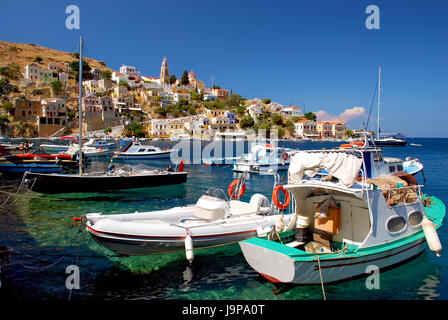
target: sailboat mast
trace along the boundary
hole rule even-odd
[[[79,175],[82,175],[82,163],[83,165],[82,156],[82,72],[83,68],[82,67],[83,63],[82,56],[82,45],[83,47],[82,37],[80,37],[80,51],[79,58],[80,56],[79,65],[79,137],[78,141],[79,149]]]
[[[378,121],[377,128],[377,138],[380,139],[380,101],[381,83],[381,67],[379,67],[379,71],[378,88],[378,116],[377,123]]]

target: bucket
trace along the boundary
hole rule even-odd
[[[299,215],[297,217],[296,227],[299,228],[308,228],[310,224],[310,219],[308,217]]]

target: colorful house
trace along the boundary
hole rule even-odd
[[[332,137],[332,125],[330,121],[318,121],[316,127],[317,131],[321,139],[327,139]]]

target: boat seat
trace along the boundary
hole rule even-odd
[[[244,202],[237,200],[231,200],[230,203],[230,213],[232,216],[236,216],[254,214],[258,214],[258,210],[257,206]]]
[[[202,223],[206,222],[206,220],[198,218],[199,217],[192,216],[190,217],[183,217],[179,219],[179,223],[191,225],[196,224]]]

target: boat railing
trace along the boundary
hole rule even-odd
[[[384,197],[389,208],[399,206],[414,204],[418,202],[422,201],[422,194],[421,189],[424,185],[409,185],[411,186],[406,186],[393,188],[381,189]]]

